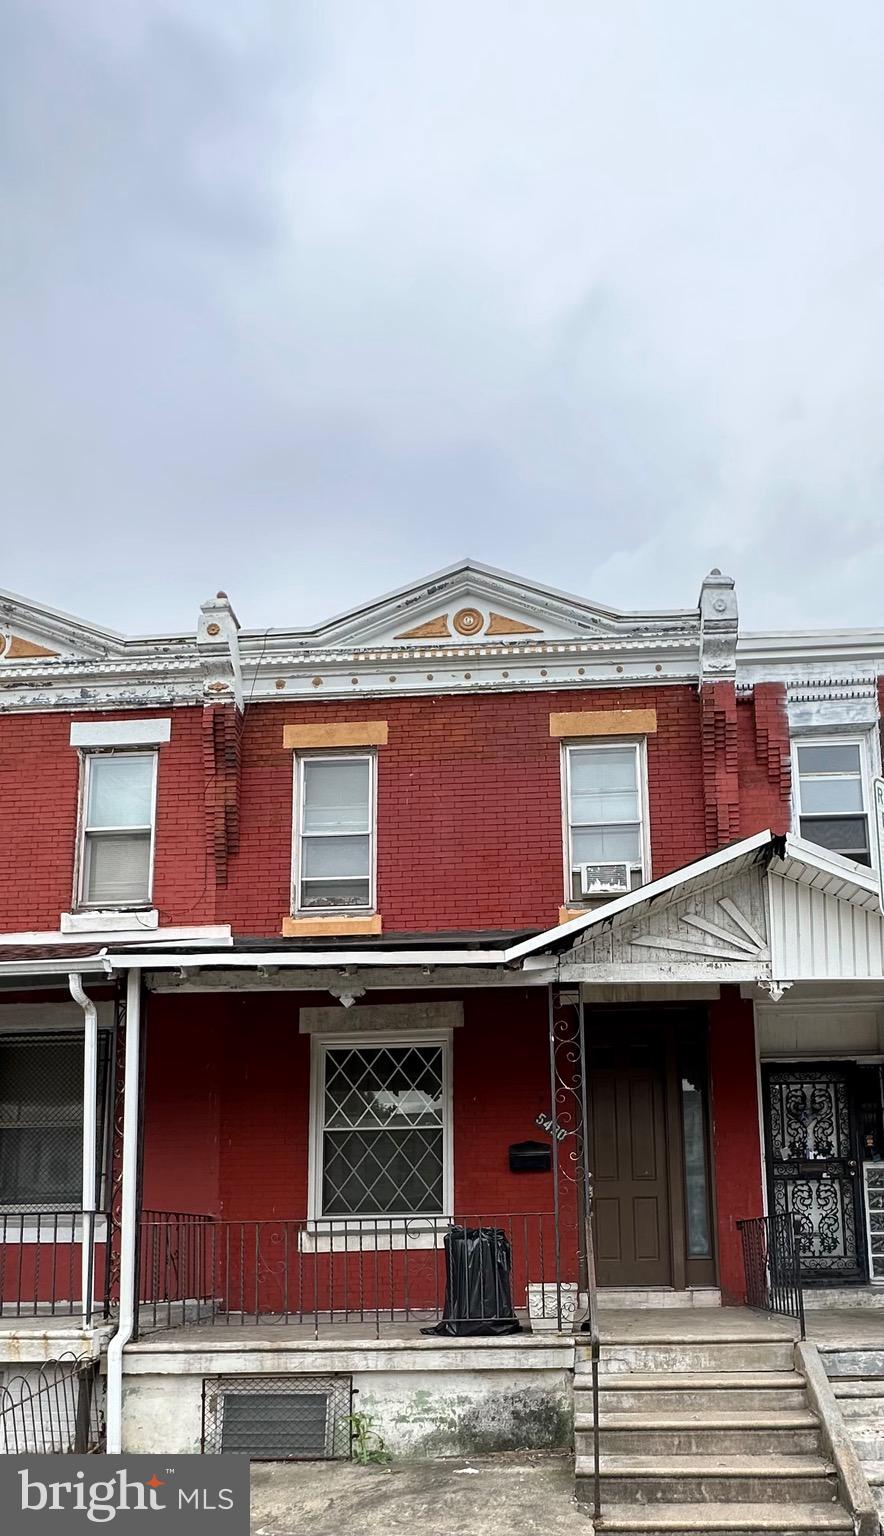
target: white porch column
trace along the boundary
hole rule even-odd
[[[80,975],[72,972],[68,977],[70,996],[83,1009],[84,1019],[83,1109],[82,1157],[81,1288],[82,1319],[84,1328],[91,1327],[93,1308],[94,1274],[97,1148],[98,1036],[96,1004],[86,995]]]
[[[120,1290],[118,1328],[110,1342],[107,1353],[106,1449],[108,1454],[120,1454],[122,1447],[122,1353],[133,1333],[137,1301],[136,1288],[138,1143],[139,1133],[139,1083],[141,974],[139,970],[128,970],[126,989],[126,1027],[123,1130],[121,1169],[120,1256]]]

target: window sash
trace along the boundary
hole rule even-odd
[[[864,864],[873,865],[875,861],[871,843],[870,812],[870,777],[869,742],[864,736],[824,737],[793,740],[794,813],[800,835],[814,842],[814,826],[844,822],[846,835],[844,849],[835,846],[832,840],[820,844],[830,851]],[[826,810],[804,806],[803,786],[816,783],[860,785],[860,807]],[[850,769],[816,770],[801,771],[802,747],[852,747],[858,751],[858,766]],[[862,828],[862,842],[858,843],[852,832],[859,824]]]
[[[296,757],[292,889],[292,912],[309,914],[360,913],[375,911],[376,903],[376,754],[372,752],[336,752],[332,753],[301,753]],[[307,763],[342,762],[366,764],[367,786],[366,826],[359,828],[347,828],[331,831],[326,828],[311,828],[305,827]],[[337,873],[327,876],[306,874],[305,844],[313,838],[338,841],[357,839],[368,842],[368,869],[363,868],[351,873]],[[366,900],[348,902],[342,898],[339,902],[312,903],[306,899],[311,885],[315,887],[365,887]]]
[[[158,754],[157,750],[121,751],[113,749],[109,751],[91,751],[82,753],[80,830],[78,839],[75,907],[90,910],[121,909],[141,909],[152,902],[155,845]],[[149,758],[151,763],[150,820],[146,822],[107,825],[102,823],[89,824],[91,778],[97,763],[110,757]],[[96,899],[89,895],[88,885],[92,861],[88,856],[88,846],[106,838],[112,839],[125,836],[145,838],[149,840],[146,886],[142,894],[117,899],[107,898]]]
[[[643,878],[646,861],[646,826],[644,756],[642,743],[635,741],[611,741],[589,745],[571,743],[565,746],[564,757],[565,819],[567,866],[565,873],[565,891],[567,903],[584,899],[574,893],[574,884],[580,863],[626,862],[632,872],[638,871]],[[638,815],[609,821],[597,819],[581,819],[573,815],[572,764],[576,756],[628,750],[634,755],[634,789]],[[575,833],[594,830],[602,831],[626,830],[635,832],[638,851],[636,860],[575,860]]]

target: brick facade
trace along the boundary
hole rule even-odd
[[[549,735],[551,712],[654,708],[658,727],[647,739],[652,875],[660,876],[740,836],[769,827],[783,831],[788,817],[788,735],[781,686],[764,685],[749,702],[736,704],[732,683],[718,683],[698,693],[692,686],[506,693],[458,697],[394,698],[370,705],[389,722],[389,742],[378,749],[378,904],[387,932],[538,928],[553,925],[564,897],[560,742]],[[229,704],[172,709],[172,740],[160,748],[154,899],[162,924],[230,923],[237,935],[277,936],[290,904],[293,753],[282,745],[285,725],[364,720],[367,706],[362,700],[303,704],[263,703],[246,709],[243,721]],[[0,716],[0,769],[5,787],[0,806],[0,931],[54,930],[72,900],[78,801],[78,755],[69,744],[71,714],[49,713]]]

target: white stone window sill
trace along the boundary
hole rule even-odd
[[[157,930],[159,923],[159,910],[140,907],[127,909],[96,909],[60,914],[60,932],[67,934],[83,934],[124,933],[131,935],[143,930]]]
[[[304,1253],[350,1253],[433,1250],[443,1248],[445,1234],[450,1226],[448,1219],[442,1216],[434,1218],[366,1218],[361,1221],[356,1217],[341,1223],[309,1223],[299,1234],[299,1250]]]
[[[0,1249],[6,1244],[81,1245],[84,1238],[84,1221],[82,1213],[48,1213],[38,1221],[34,1212],[19,1214],[0,1210]],[[106,1215],[96,1213],[93,1226],[93,1243],[105,1243],[108,1236],[108,1224]],[[86,1228],[88,1242],[88,1222]]]

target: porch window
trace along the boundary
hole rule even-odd
[[[143,906],[151,900],[157,752],[109,752],[86,753],[84,761],[82,828],[79,864],[79,905],[101,908]]]
[[[798,742],[795,749],[797,771],[795,775],[798,823],[801,836],[843,856],[867,865],[871,863],[869,838],[866,745],[862,739]]]
[[[611,896],[644,883],[643,747],[640,742],[618,742],[614,744],[571,745],[565,748],[568,870],[566,893],[568,901],[579,902],[595,896]]]
[[[339,754],[331,755],[303,755],[296,760],[296,831],[294,857],[295,910],[372,910],[374,906],[374,754]]]
[[[40,1034],[0,1034],[0,1208],[27,1212],[76,1210],[82,1207],[82,1106],[84,1056],[83,1035],[57,1032]],[[98,1145],[101,1149],[108,1054],[108,1031],[99,1031]]]
[[[318,1114],[314,1204],[317,1215],[323,1218],[445,1216],[450,1178],[449,1081],[449,1042],[447,1037],[410,1042],[370,1043],[362,1039],[338,1043],[315,1041],[317,1075],[315,1089]]]

